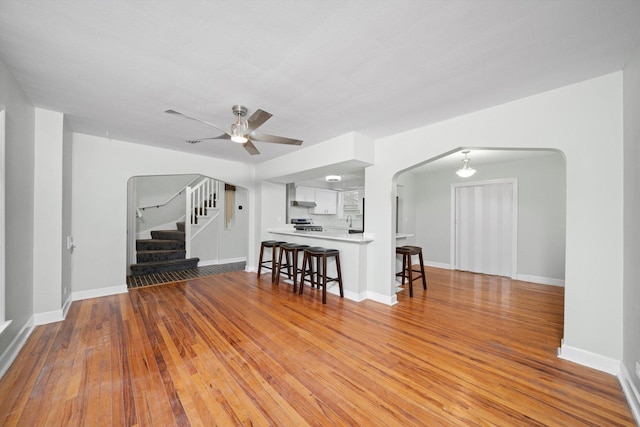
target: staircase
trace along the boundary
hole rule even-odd
[[[177,222],[177,230],[159,230],[151,231],[151,239],[140,239],[136,240],[136,264],[131,265],[131,275],[134,276],[171,272],[197,268],[199,258],[186,258],[185,241],[185,222]]]

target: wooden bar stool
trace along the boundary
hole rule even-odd
[[[278,258],[276,275],[275,284],[278,285],[280,280],[280,276],[282,273],[283,266],[287,268],[286,272],[288,279],[292,279],[293,275],[293,292],[295,292],[297,287],[297,278],[299,270],[298,265],[298,253],[309,247],[309,245],[305,245],[292,243],[284,243],[280,245],[280,250]],[[286,255],[285,264],[283,264],[283,255]]]
[[[424,270],[424,265],[422,252],[422,248],[417,246],[405,245],[406,246],[396,247],[396,254],[403,256],[402,265],[402,270],[395,275],[402,277],[402,286],[405,282],[405,278],[407,278],[409,283],[409,293],[410,297],[413,297],[413,280],[420,278],[422,278],[423,288],[427,290],[426,278]],[[419,257],[420,266],[418,270],[414,270],[412,264],[412,257],[416,255],[420,256]],[[413,273],[419,273],[419,275],[413,278]]]
[[[338,283],[341,298],[344,298],[344,293],[341,272],[339,250],[333,249],[327,249],[320,247],[312,247],[304,249],[304,254],[302,268],[301,281],[299,291],[300,296],[303,293],[305,277],[309,275],[309,280],[312,287],[316,285],[322,287],[322,303],[326,305],[326,296],[327,284],[332,281]],[[336,264],[337,277],[329,277],[327,274],[327,259],[334,256]],[[316,267],[314,273],[314,259]]]
[[[281,241],[270,240],[266,240],[261,242],[261,246],[260,251],[257,276],[260,277],[262,268],[270,269],[272,272],[272,284],[275,280],[276,267],[275,263],[277,258],[277,250],[280,246],[287,242]],[[264,253],[265,249],[271,249],[271,259],[263,260]]]

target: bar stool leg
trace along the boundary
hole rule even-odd
[[[281,271],[283,252],[284,252],[281,247],[280,250],[277,265],[274,269],[276,272],[275,276],[272,281],[273,284],[279,285]]]
[[[308,252],[304,252],[303,255],[303,259],[301,277],[299,292],[300,295],[304,294],[303,293],[304,286],[305,280],[305,276],[307,271],[307,264],[311,262],[310,259]],[[312,280],[312,276],[310,276],[310,280]],[[309,266],[309,269],[311,269],[311,266]]]
[[[322,259],[322,276],[321,274],[322,280],[322,303],[326,305],[326,299],[327,277],[327,256],[323,254]]]
[[[426,276],[425,278],[424,266],[422,250],[421,249],[419,253],[419,257],[421,272],[422,276],[423,288],[425,290],[427,289]]]
[[[339,254],[336,254],[335,258],[336,260],[337,272],[337,276],[339,287],[340,295],[343,299],[344,295],[344,291],[343,288],[341,271],[340,260]]]
[[[261,273],[263,257],[265,247],[262,243],[261,245],[260,253],[259,257],[258,268],[257,276],[260,277]]]
[[[412,264],[411,258],[412,260],[411,254],[407,254],[407,259],[406,268],[408,276],[409,288],[409,293],[410,297],[413,297],[413,284],[412,267],[411,262]]]

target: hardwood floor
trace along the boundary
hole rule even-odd
[[[116,426],[225,425],[359,425],[634,426],[634,422],[617,378],[555,357],[563,328],[563,289],[480,275],[427,268],[428,291],[417,285],[411,300],[406,291],[399,294],[399,304],[392,307],[368,301],[357,303],[329,295],[327,304],[322,306],[319,291],[311,289],[301,296],[292,294],[290,284],[270,285],[270,274],[258,279],[254,273],[236,272],[171,284],[132,290],[127,294],[74,302],[64,322],[37,327],[9,371],[0,382],[0,424],[7,426],[112,425]]]

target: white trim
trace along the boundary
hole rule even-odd
[[[343,290],[344,294],[344,298],[357,302],[360,302],[367,299],[366,293],[359,293],[347,290]],[[327,292],[339,296],[339,286],[335,283],[328,286]]]
[[[516,274],[516,280],[535,283],[540,284],[556,286],[561,287],[565,287],[565,279],[560,279],[550,278],[538,276],[521,274]]]
[[[18,354],[25,344],[27,340],[33,331],[35,326],[33,317],[31,317],[12,341],[2,354],[0,354],[0,378],[2,378],[16,358]]]
[[[618,377],[624,393],[626,397],[637,424],[640,425],[640,392],[635,386],[629,372],[623,364],[621,364],[621,371]]]
[[[1,324],[0,325],[0,335],[2,335],[2,334],[11,323],[11,320],[7,321],[5,321]]]
[[[65,320],[64,314],[62,309],[58,309],[60,310],[55,310],[42,313],[38,313],[34,314],[34,322],[36,326],[59,322]]]
[[[451,270],[453,270],[453,268],[451,264],[437,262],[429,261],[425,261],[424,264],[426,266],[444,269]]]
[[[367,291],[366,293],[367,299],[384,304],[391,306],[395,305],[398,303],[396,294],[390,295],[392,296],[380,294],[375,292]]]
[[[5,242],[6,238],[5,215],[5,190],[6,186],[5,167],[5,156],[6,110],[4,106],[0,104],[0,326],[0,332],[5,329],[9,324],[5,322],[5,302],[5,278],[6,274],[5,263],[6,250]]]
[[[84,291],[72,292],[72,300],[75,301],[93,298],[113,295],[120,294],[129,292],[126,285],[122,285],[118,286],[108,287],[96,289]]]
[[[201,267],[215,265],[220,265],[241,262],[246,262],[248,258],[244,257],[240,257],[236,258],[230,258],[221,260],[217,260],[199,261],[198,263],[198,267]]]
[[[617,376],[620,374],[621,361],[577,348],[571,346],[565,345],[563,340],[560,348],[558,350],[558,357],[582,365],[604,372]]]
[[[511,278],[515,280],[517,275],[518,231],[518,178],[506,178],[499,179],[480,181],[474,181],[455,183],[450,184],[450,211],[451,215],[450,220],[450,264],[453,270],[457,268],[457,263],[455,255],[456,249],[456,188],[491,185],[496,184],[512,184],[512,241]]]
[[[68,294],[67,299],[64,304],[62,310],[63,319],[64,317],[66,320],[66,315],[67,315],[70,308],[72,302],[72,298],[71,294]]]

